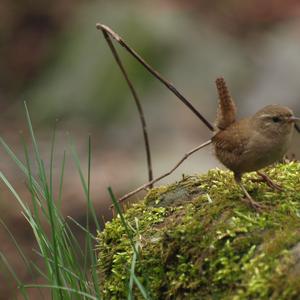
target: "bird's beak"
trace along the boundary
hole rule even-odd
[[[291,124],[291,122],[297,122],[298,121],[299,123],[300,119],[299,117],[291,116],[291,118],[290,116],[288,120]]]
[[[294,126],[296,130],[300,133],[300,125],[296,123],[299,122],[300,122],[300,118],[299,117],[291,116],[290,118],[289,116],[288,122],[290,123],[294,122]]]

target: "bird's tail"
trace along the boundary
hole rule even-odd
[[[236,107],[234,102],[230,94],[224,78],[222,77],[221,77],[216,79],[216,86],[218,91],[219,99],[219,103],[217,112],[216,125],[220,130],[224,130],[225,129],[233,123],[235,122],[236,118]]]

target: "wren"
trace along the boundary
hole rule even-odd
[[[212,138],[215,154],[220,162],[234,173],[235,180],[245,194],[245,199],[254,209],[260,209],[262,206],[251,197],[242,183],[242,175],[247,172],[257,171],[277,161],[281,160],[286,153],[290,145],[294,129],[299,129],[295,122],[300,120],[300,118],[295,117],[291,109],[287,107],[278,105],[268,105],[257,112],[252,116],[240,120],[236,120],[236,107],[223,78],[217,78],[216,83],[219,95],[219,105],[217,115],[216,126],[218,130]],[[270,186],[279,189],[281,188],[263,173],[258,172]]]

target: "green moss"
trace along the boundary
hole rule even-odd
[[[141,247],[141,252],[134,271],[153,299],[233,299],[237,300],[250,299],[299,299],[300,285],[300,163],[291,162],[266,169],[266,173],[284,188],[284,192],[274,192],[263,183],[254,182],[250,179],[256,177],[255,173],[247,174],[244,179],[248,191],[258,201],[269,207],[260,213],[253,210],[240,200],[243,194],[234,182],[232,174],[228,171],[212,170],[205,175],[186,177],[178,183],[152,189],[144,199],[126,211],[125,217],[134,232],[135,238]],[[119,218],[115,218],[112,222],[108,222],[104,231],[98,235],[99,271],[101,278],[101,288],[106,299],[127,299],[130,270],[133,253],[132,248],[123,226]],[[143,298],[136,287],[133,292],[138,300]]]

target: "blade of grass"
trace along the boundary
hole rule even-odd
[[[29,261],[12,233],[1,218],[0,217],[0,222],[3,227],[8,234],[13,243],[17,250],[22,260],[26,266],[27,270],[28,270],[32,277],[34,277],[33,267],[34,269],[38,269],[40,270],[37,266],[37,265],[32,262]],[[42,298],[42,293],[41,296]]]
[[[135,261],[134,262],[133,266],[135,267],[135,262],[138,258],[139,260],[139,255],[138,250],[135,243],[134,242],[134,238],[131,230],[129,224],[128,225],[123,214],[119,203],[114,195],[113,191],[112,191],[111,187],[108,187],[108,191],[114,206],[117,212],[117,213],[120,217],[122,223],[124,227],[131,244],[134,253],[136,257],[131,261]],[[132,268],[130,270],[130,277],[131,275],[133,281],[138,287],[142,294],[145,300],[146,299],[150,299],[146,290],[138,279],[135,274],[131,272]]]
[[[91,138],[89,135],[88,144],[88,165],[87,184],[87,200],[88,206],[87,204],[86,219],[86,226],[88,232],[89,230],[89,222],[90,204],[90,173],[91,155]],[[89,253],[90,249],[90,238],[87,234],[86,236],[85,243],[85,253]],[[84,264],[84,270],[86,273],[88,263],[88,259],[91,258],[87,255],[85,255]]]
[[[138,253],[136,247],[135,249],[135,245],[132,232],[129,227],[125,219],[121,209],[120,205],[115,196],[111,188],[112,187],[108,187],[108,191],[111,199],[118,215],[119,215],[122,223],[124,227],[131,244],[132,248],[138,257]]]
[[[89,254],[91,265],[91,270],[92,280],[95,290],[96,294],[100,297],[99,278],[98,273],[96,267],[97,263],[97,259],[95,251],[93,249],[93,245],[91,235],[87,234],[86,233],[87,254]],[[88,201],[87,222],[87,231],[91,232],[90,231],[89,224],[89,212],[90,210],[95,219],[96,213],[93,204],[90,197],[90,193],[91,173],[92,149],[92,144],[91,137],[89,134],[88,143]],[[98,226],[98,231],[100,227],[100,226],[97,222]],[[98,223],[98,219],[96,217],[97,221]],[[88,257],[88,255],[85,256]],[[86,265],[85,268],[87,267]]]
[[[24,285],[24,288],[45,288],[56,289],[70,292],[78,295],[83,296],[89,299],[94,300],[99,300],[99,298],[97,298],[91,295],[84,292],[79,291],[71,288],[61,286],[53,285],[39,284],[41,285],[35,284],[28,284]]]
[[[35,194],[35,189],[33,181],[34,179],[32,175],[30,161],[28,150],[28,148],[23,137],[24,136],[21,136],[25,157],[26,164],[27,168],[28,178],[28,188],[31,194],[31,199],[33,206],[34,211],[34,215],[36,222],[40,224],[40,220],[38,207],[42,208],[43,213],[46,217],[47,219],[47,215],[40,202],[37,196],[38,195],[38,191],[37,190]]]
[[[4,264],[5,266],[13,277],[16,282],[21,293],[25,300],[29,300],[27,292],[24,288],[24,286],[11,266],[1,251],[0,253],[0,259]]]
[[[62,197],[63,184],[64,174],[66,158],[66,152],[64,149],[63,156],[61,171],[59,185],[58,203],[58,210],[61,211]]]
[[[32,271],[31,268],[29,260],[26,257],[26,256],[12,233],[6,225],[2,219],[1,217],[0,219],[0,223],[3,227],[9,236],[17,250],[21,258],[25,264],[27,268],[30,272]]]
[[[75,280],[81,280],[81,278],[76,274],[67,268],[65,267],[61,264],[59,264],[59,267],[75,278],[77,279]],[[46,258],[38,251],[34,249],[33,248],[33,252],[34,252],[39,256],[44,259],[46,259],[50,262],[53,263],[54,263],[53,259],[46,257],[48,258]]]
[[[19,160],[15,154],[11,149],[5,142],[3,139],[3,138],[0,137],[0,143],[10,157],[16,164],[23,173],[24,173],[27,178],[29,177],[29,174],[27,169],[25,165]],[[38,191],[42,193],[42,188],[36,180],[32,177],[33,183],[35,187]]]
[[[41,157],[38,146],[35,136],[31,120],[29,112],[27,106],[26,101],[24,101],[25,112],[27,123],[29,130],[32,142],[35,155],[36,163],[37,161],[38,171],[39,177],[43,186],[43,190],[45,194],[45,198],[47,199],[47,197],[49,194],[49,189],[46,177],[46,175],[45,171],[43,167],[43,161],[41,158]]]
[[[148,294],[147,292],[139,280],[133,272],[132,276],[135,283],[139,289],[141,293],[144,298],[144,299],[149,300],[151,299]]]
[[[26,214],[26,215],[30,216],[31,214],[30,210],[28,208],[23,202],[18,194],[7,179],[4,174],[0,171],[0,177],[1,179],[8,188],[10,191],[14,196],[23,210]]]
[[[49,182],[50,198],[53,199],[53,168],[54,150],[55,146],[56,132],[56,122],[54,126],[53,133],[51,143],[50,160],[50,167],[49,178]]]
[[[45,236],[40,236],[38,228],[39,228],[32,215],[29,209],[24,203],[21,199],[17,192],[15,190],[1,171],[0,172],[0,178],[8,188],[10,191],[14,196],[23,210],[23,214],[31,226],[37,241],[40,247],[40,248],[44,249],[43,245],[45,242]]]
[[[52,243],[53,247],[52,247],[54,258],[54,271],[56,283],[61,286],[62,284],[59,271],[58,262],[58,257],[59,251],[57,242],[56,225],[54,219],[53,194],[51,190],[51,186],[48,185],[47,179],[44,162],[41,157],[38,146],[35,136],[30,116],[27,105],[24,101],[25,113],[34,150],[36,162],[37,162],[38,168],[39,177],[42,183],[43,187],[44,194],[46,199],[51,229]],[[51,147],[51,151],[54,152],[54,138],[53,138]],[[63,300],[63,294],[59,289],[59,295]],[[53,167],[50,163],[50,174],[52,174],[51,168]]]
[[[72,245],[72,253],[74,250],[74,254],[76,249],[77,250],[79,251],[78,253],[82,256],[84,256],[84,253],[81,248],[78,241],[67,223],[65,221],[61,230],[64,231],[64,235],[63,233],[62,236],[64,240],[67,249],[69,247],[66,245]]]
[[[83,231],[88,235],[95,241],[97,241],[97,238],[89,231],[78,222],[73,218],[70,216],[66,217],[70,220],[76,225]]]
[[[53,246],[54,266],[54,271],[56,279],[57,284],[60,285],[62,284],[60,275],[58,262],[59,254],[58,244],[57,242],[59,238],[57,235],[58,231],[57,231],[54,213],[54,204],[53,199],[51,196],[52,193],[48,190],[48,186],[46,182],[45,173],[45,168],[44,163],[45,162],[41,161],[39,163],[41,167],[41,174],[43,178],[45,181],[45,186],[46,192],[45,190],[46,195],[48,210],[51,229],[52,242]],[[59,289],[59,293],[61,294],[61,298],[63,295]]]
[[[72,142],[70,142],[71,152],[79,174],[82,186],[84,190],[85,195],[88,202],[89,208],[92,214],[94,223],[99,231],[101,230],[100,227],[95,211],[94,206],[93,208],[92,200],[89,196],[88,186],[87,185],[85,181],[81,166],[80,161],[74,146]]]
[[[45,279],[46,278],[37,265],[31,261],[29,261],[12,233],[6,225],[4,221],[0,218],[0,223],[8,234],[13,243],[17,250],[22,260],[26,266],[27,270],[28,270],[32,277],[34,277],[34,273],[33,271],[34,269],[38,271],[38,273],[42,275]],[[42,293],[41,296],[42,298]]]
[[[133,294],[133,283],[134,281],[133,276],[135,273],[135,269],[137,257],[136,253],[134,251],[131,264],[130,272],[129,287],[128,300],[132,300],[134,299]]]

